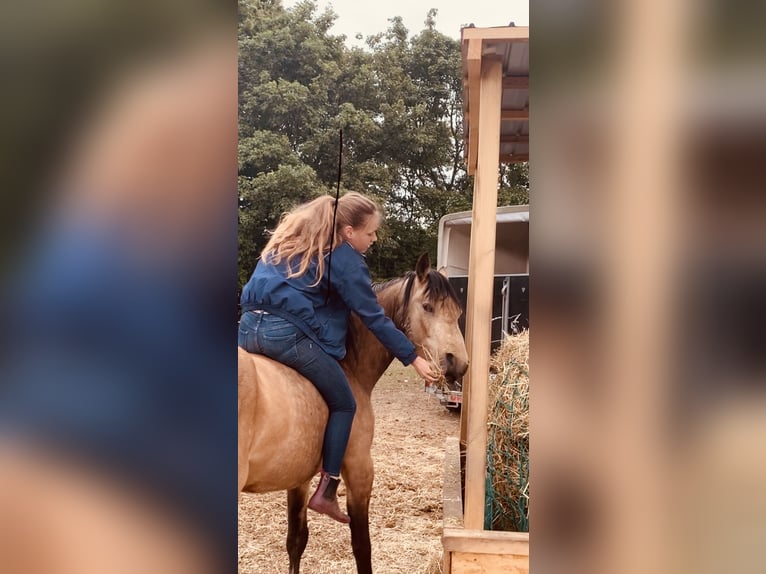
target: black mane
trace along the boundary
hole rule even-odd
[[[387,314],[399,329],[409,336],[409,328],[408,309],[416,274],[413,270],[403,276],[372,285],[373,291],[377,293],[398,284],[405,283],[403,297],[395,302],[393,309],[388,309]],[[425,294],[428,302],[433,303],[440,302],[450,298],[457,306],[461,306],[453,287],[446,277],[434,270],[428,270]],[[358,351],[353,333],[355,324],[362,326],[360,322],[351,320],[350,325],[350,335],[347,339],[347,355],[356,356]]]
[[[452,285],[446,277],[440,273],[434,270],[429,270],[426,277],[426,283],[425,294],[429,302],[439,302],[449,299],[459,305],[459,301]],[[409,271],[403,276],[384,282],[373,285],[373,291],[377,293],[395,284],[402,282],[406,282],[403,299],[398,306],[399,311],[404,312],[408,307],[411,297],[412,289],[416,275],[415,271]]]

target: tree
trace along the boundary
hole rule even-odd
[[[288,10],[277,0],[245,0],[240,3],[239,45],[240,133],[239,165],[240,181],[240,286],[246,279],[267,239],[267,230],[273,229],[282,213],[298,203],[334,189],[337,178],[339,129],[344,129],[342,188],[364,192],[377,198],[387,214],[379,243],[367,254],[371,270],[376,279],[398,275],[411,268],[418,255],[425,250],[435,256],[437,225],[444,214],[471,208],[473,180],[467,174],[463,157],[462,108],[462,75],[459,42],[435,30],[436,9],[428,10],[424,29],[412,37],[400,17],[391,18],[388,30],[366,38],[366,48],[347,48],[342,37],[328,33],[336,17],[330,10],[319,13],[313,1],[306,0]],[[501,168],[500,204],[528,202],[528,172],[525,164]]]

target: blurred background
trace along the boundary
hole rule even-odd
[[[765,8],[763,2],[575,2],[536,2],[531,8],[532,159],[530,163],[530,198],[535,217],[531,240],[532,291],[530,316],[535,328],[531,336],[531,469],[535,490],[530,519],[532,572],[762,572],[766,567],[766,554],[759,543],[766,533],[766,284],[766,196],[763,179],[766,154],[766,47],[760,30]]]
[[[0,432],[0,572],[233,572],[236,548],[236,357],[233,339],[236,317],[236,3],[203,1],[101,2],[47,0],[3,6],[0,16],[0,69],[3,79],[0,109]]]

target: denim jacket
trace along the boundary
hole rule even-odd
[[[325,272],[319,285],[312,286],[316,281],[316,261],[310,264],[306,273],[301,276],[288,279],[286,261],[276,265],[260,260],[242,293],[241,299],[242,313],[252,310],[263,310],[287,319],[313,340],[328,354],[339,360],[345,357],[349,312],[353,311],[388,350],[405,365],[409,365],[416,357],[415,347],[385,314],[372,289],[369,271],[363,255],[345,242],[335,249],[332,257],[331,286],[329,298],[327,294],[329,257],[325,255]]]

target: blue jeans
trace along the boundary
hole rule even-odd
[[[275,315],[250,311],[243,314],[240,321],[238,333],[238,345],[249,352],[263,354],[296,370],[313,383],[327,404],[329,411],[329,417],[325,431],[323,447],[323,469],[334,476],[339,476],[347,445],[356,408],[356,403],[346,376],[338,361],[329,355],[292,323]]]

